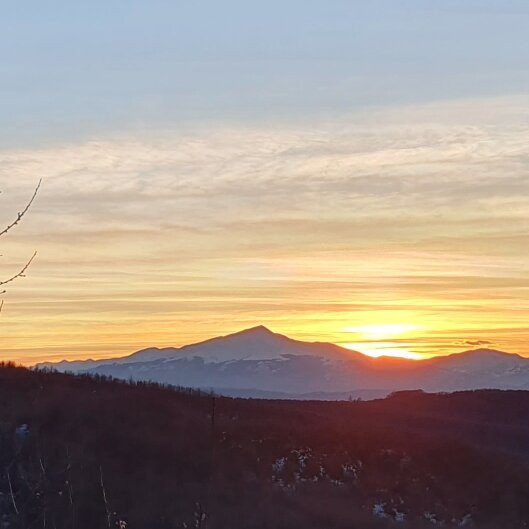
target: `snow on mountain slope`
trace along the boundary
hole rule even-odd
[[[479,349],[432,359],[426,362],[429,374],[423,381],[424,388],[439,391],[448,391],[464,389],[494,388],[499,389],[529,389],[529,359],[514,354],[488,349]]]
[[[49,362],[38,364],[38,367],[48,367],[63,371],[85,371],[103,365],[116,364],[120,365],[159,360],[169,360],[179,358],[191,358],[198,357],[203,358],[205,362],[222,362],[234,360],[264,360],[279,359],[287,355],[306,355],[332,359],[355,359],[359,361],[367,361],[366,357],[360,353],[346,349],[330,343],[314,342],[314,343],[295,340],[274,332],[263,326],[258,326],[235,333],[178,348],[146,348],[125,357],[100,360]]]
[[[467,370],[484,372],[489,370],[508,369],[518,366],[522,366],[527,364],[528,360],[518,355],[490,349],[476,349],[433,359],[435,361],[442,364],[444,369],[459,370],[463,372]]]
[[[361,354],[330,343],[324,343],[316,342],[312,343],[295,340],[274,332],[263,326],[258,326],[229,335],[215,338],[196,344],[185,346],[179,349],[178,354],[174,357],[202,357],[208,362],[223,362],[233,360],[264,360],[279,359],[287,355],[307,355],[325,358],[331,360],[342,359],[365,358]]]

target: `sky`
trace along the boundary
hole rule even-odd
[[[291,1],[248,2],[126,1],[80,3],[42,0],[10,3],[0,21],[0,223],[7,225],[26,204],[40,178],[44,179],[35,204],[20,225],[0,240],[0,279],[15,274],[36,249],[38,255],[24,278],[9,286],[0,318],[1,333],[0,358],[30,363],[48,359],[103,357],[127,354],[146,346],[177,346],[259,324],[300,339],[331,341],[372,355],[389,354],[418,358],[487,346],[529,355],[529,49],[526,45],[529,4],[515,0]]]

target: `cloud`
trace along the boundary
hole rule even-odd
[[[466,344],[464,345],[473,346],[478,346],[491,345],[494,343],[486,340],[469,340],[464,342]]]
[[[2,150],[0,154],[2,217],[6,223],[17,213],[39,178],[44,178],[43,189],[27,221],[3,243],[0,273],[10,270],[35,247],[40,255],[29,275],[9,296],[6,339],[27,358],[36,342],[40,350],[60,344],[58,336],[72,344],[72,354],[86,354],[86,340],[93,340],[93,353],[108,349],[108,329],[130,344],[182,340],[182,326],[191,341],[202,336],[200,326],[209,324],[212,333],[258,318],[281,323],[285,331],[312,328],[314,332],[339,327],[350,319],[397,318],[418,318],[428,323],[433,331],[444,325],[452,344],[458,321],[475,328],[505,327],[507,318],[517,329],[528,309],[529,165],[529,131],[526,98],[458,102],[367,112],[324,122],[301,125],[205,129],[185,134],[168,131],[154,135],[135,136],[125,135],[35,149]],[[142,320],[162,330],[155,332],[137,323]]]

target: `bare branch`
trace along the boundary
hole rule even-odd
[[[20,212],[18,214],[15,220],[0,232],[0,237],[4,235],[18,224],[28,211],[33,203],[41,186],[42,180],[41,178],[30,200],[27,204],[25,208]]]
[[[6,469],[6,473],[8,481],[9,488],[10,494],[11,499],[14,510],[18,516],[19,512],[16,502],[14,492],[12,486],[9,470],[10,469]]]
[[[109,506],[109,504],[107,498],[106,490],[104,484],[102,467],[100,465],[100,484],[106,513],[108,528],[111,529],[111,512]]]
[[[36,251],[33,255],[21,270],[16,274],[10,278],[4,281],[0,281],[0,286],[10,283],[19,278],[24,277],[25,277],[25,273],[35,258],[37,254],[37,252]],[[0,292],[0,294],[4,293],[5,291],[4,292]]]

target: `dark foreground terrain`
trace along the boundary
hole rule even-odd
[[[508,529],[529,526],[529,392],[501,391],[480,391],[438,395],[409,391],[371,402],[314,402],[247,400],[218,398],[186,390],[167,389],[143,383],[128,383],[2,366],[0,370],[0,528],[87,529],[110,528],[172,529],[194,528],[221,529],[341,529],[453,527]]]

